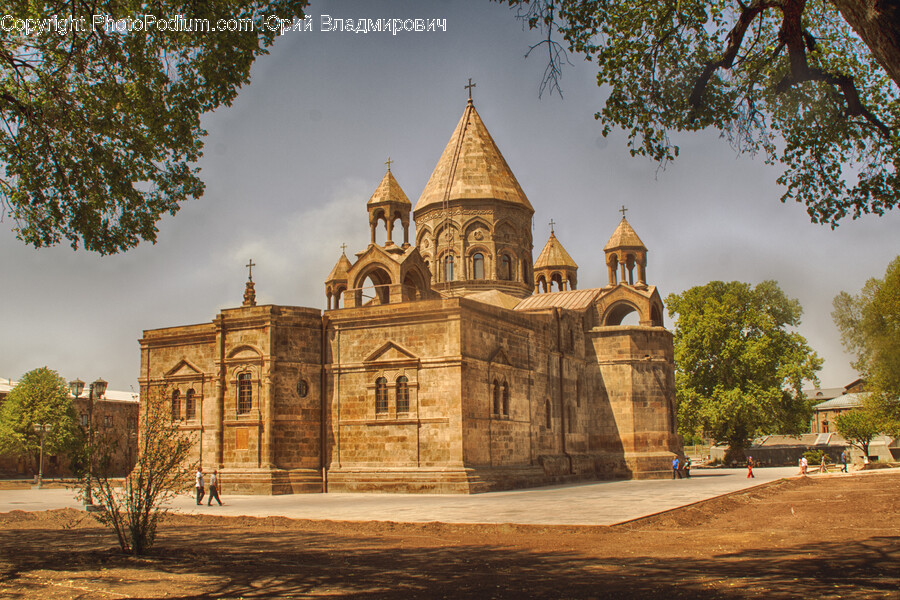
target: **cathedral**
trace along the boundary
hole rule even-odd
[[[144,331],[141,344],[141,402],[166,402],[172,419],[195,440],[193,459],[207,470],[219,469],[222,490],[233,493],[375,492],[472,493],[594,479],[667,477],[683,445],[676,431],[672,334],[663,327],[663,303],[655,287],[647,283],[647,249],[623,214],[603,250],[609,278],[605,287],[580,289],[576,264],[553,231],[535,261],[531,231],[534,210],[470,100],[414,208],[389,168],[366,205],[371,236],[366,248],[350,257],[343,252],[324,282],[327,309],[256,304],[252,267],[241,307],[222,309],[212,322]],[[621,325],[628,314],[637,313],[638,325]]]

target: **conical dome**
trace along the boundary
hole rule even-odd
[[[642,249],[646,251],[646,248],[634,230],[624,217],[623,218],[604,248],[604,252],[618,248],[629,248]]]
[[[445,200],[466,199],[492,199],[521,205],[533,212],[531,205],[472,103],[470,98],[465,111],[438,162],[415,207],[417,212],[431,206],[441,206]]]
[[[534,264],[534,269],[537,270],[542,268],[559,267],[572,267],[577,268],[577,265],[555,236],[555,233],[551,232],[550,237]]]
[[[388,202],[392,202],[404,204],[411,206],[411,202],[403,191],[399,184],[389,169],[366,205],[370,205]]]
[[[349,271],[352,265],[346,255],[342,254],[328,276],[326,282],[346,281],[348,276]]]

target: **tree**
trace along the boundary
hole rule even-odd
[[[128,434],[111,432],[94,444],[93,457],[95,468],[91,485],[104,510],[91,513],[96,519],[114,531],[122,551],[127,554],[141,555],[147,552],[154,543],[158,524],[167,512],[166,505],[175,496],[189,487],[191,475],[186,464],[193,445],[189,436],[171,421],[171,411],[165,399],[167,395],[161,387],[159,393],[143,403],[139,429],[139,454],[135,467],[122,482],[113,476],[111,467],[116,445],[122,441],[115,436]],[[90,475],[84,472],[81,476],[83,485]],[[86,484],[79,489],[83,495]]]
[[[202,155],[201,115],[232,102],[241,86],[249,82],[251,64],[277,37],[279,20],[301,17],[307,0],[182,2],[175,0],[144,2],[133,0],[61,0],[6,3],[0,42],[0,162],[6,171],[0,179],[0,213],[12,216],[18,238],[35,247],[56,245],[66,238],[76,250],[79,245],[103,255],[128,250],[144,240],[155,242],[158,222],[165,213],[174,215],[184,201],[199,197],[205,189],[194,164]]]
[[[839,433],[851,443],[862,451],[864,458],[864,462],[868,463],[869,445],[872,439],[882,431],[882,424],[878,415],[872,409],[865,408],[855,409],[838,415],[834,420]]]
[[[869,394],[867,403],[884,417],[900,422],[900,255],[888,265],[884,279],[873,278],[868,280],[857,297],[841,291],[834,299],[832,316],[842,335],[842,339],[846,349],[858,357],[853,366],[865,379]]]
[[[32,462],[32,470],[37,473],[37,464],[42,435],[37,425],[44,424],[43,444],[45,454],[56,454],[67,453],[77,446],[80,432],[75,409],[69,394],[67,382],[56,372],[44,366],[26,373],[8,395],[0,410],[0,454],[28,457]]]
[[[768,433],[800,434],[808,425],[812,409],[801,392],[804,381],[814,380],[822,362],[803,337],[791,329],[799,325],[802,311],[798,301],[787,297],[774,281],[765,281],[753,287],[746,283],[713,281],[703,286],[694,287],[680,294],[670,294],[666,300],[670,316],[677,317],[674,342],[676,373],[676,396],[680,426],[684,432],[701,431],[719,443],[726,442],[730,447],[730,458],[740,459],[751,438]]]
[[[900,6],[879,0],[713,0],[658,0],[646,2],[614,2],[607,0],[495,0],[518,8],[520,17],[546,37],[532,49],[544,46],[550,54],[542,88],[559,89],[558,80],[567,51],[581,53],[598,65],[597,83],[610,91],[604,106],[596,115],[606,136],[616,127],[628,132],[631,155],[647,156],[664,164],[678,157],[679,148],[670,137],[671,132],[716,128],[739,152],[762,153],[768,163],[780,163],[785,169],[777,181],[787,188],[780,200],[803,202],[812,221],[836,227],[845,216],[856,218],[865,213],[881,214],[897,206],[900,194]]]

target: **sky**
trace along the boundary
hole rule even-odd
[[[682,155],[664,170],[648,159],[630,157],[623,133],[603,138],[594,114],[603,107],[604,91],[596,85],[596,69],[575,54],[562,74],[563,97],[537,94],[545,64],[542,56],[523,57],[539,35],[522,27],[509,8],[482,0],[315,0],[309,8],[315,31],[286,33],[254,64],[250,81],[233,104],[204,116],[205,150],[200,164],[207,192],[160,222],[157,242],[106,258],[64,246],[36,251],[16,239],[8,218],[0,224],[0,332],[0,377],[17,379],[33,368],[49,366],[67,379],[106,379],[115,390],[137,389],[142,331],[211,321],[221,309],[240,306],[251,257],[258,303],[325,308],[324,281],[346,244],[348,256],[365,249],[369,239],[366,203],[384,174],[386,160],[410,200],[416,202],[466,106],[468,78],[474,80],[474,104],[534,208],[534,258],[548,239],[552,217],[557,237],[578,264],[580,289],[606,285],[603,248],[627,207],[627,218],[648,248],[647,280],[664,297],[713,280],[756,282],[772,279],[805,310],[799,331],[825,362],[819,376],[823,387],[842,387],[857,377],[830,316],[833,297],[842,290],[856,294],[869,278],[883,276],[889,261],[900,253],[900,211],[846,222],[835,230],[811,223],[802,205],[780,203],[779,170],[737,153],[712,132],[675,136]],[[337,18],[446,19],[446,32],[356,34],[320,31],[321,14]]]

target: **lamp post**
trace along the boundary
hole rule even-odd
[[[95,398],[100,399],[106,391],[107,386],[107,382],[99,378],[90,384],[88,399],[88,448],[89,452],[88,465],[88,476],[85,491],[84,503],[86,510],[90,511],[95,510],[92,500],[92,486],[94,453],[93,440],[93,407]],[[83,381],[77,379],[70,382],[70,391],[76,399],[81,395],[85,385]]]
[[[44,442],[45,430],[47,423],[42,422],[40,423],[35,423],[34,428],[40,432],[40,448],[39,469],[37,485],[38,489],[42,489],[43,468],[44,446]]]

